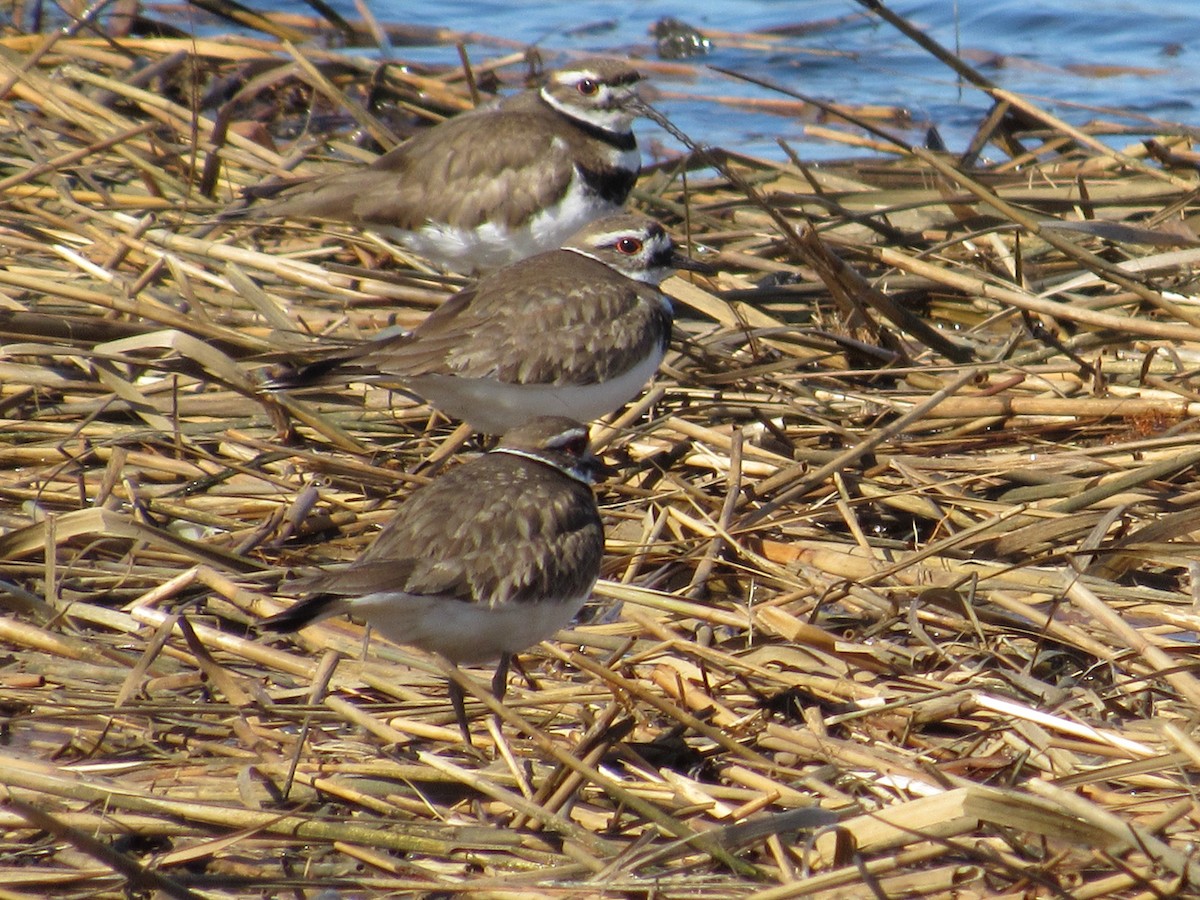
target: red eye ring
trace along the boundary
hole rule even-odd
[[[644,245],[642,241],[636,238],[630,237],[624,237],[617,240],[615,244],[615,248],[619,253],[630,256],[635,255],[641,251]]]
[[[598,82],[590,78],[583,78],[577,84],[577,89],[579,93],[585,96],[593,96],[599,92],[600,86]]]
[[[588,452],[589,444],[589,437],[586,430],[579,431],[573,430],[559,435],[548,443],[547,447],[561,452],[572,457],[581,458]]]

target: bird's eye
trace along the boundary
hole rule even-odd
[[[549,446],[573,457],[579,458],[587,454],[589,446],[589,437],[586,430],[566,432],[551,441]]]
[[[629,237],[619,238],[615,245],[616,248],[619,253],[632,256],[640,252],[643,247],[643,242],[637,238]]]
[[[600,84],[595,80],[588,78],[583,78],[577,84],[577,89],[579,93],[585,96],[593,96],[599,92]]]

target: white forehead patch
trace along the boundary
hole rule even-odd
[[[593,70],[576,69],[556,72],[554,77],[556,82],[560,84],[571,84],[585,79],[589,79],[598,82],[602,80],[598,73]]]

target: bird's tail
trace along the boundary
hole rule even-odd
[[[354,379],[352,362],[355,357],[351,355],[333,356],[298,364],[282,363],[274,366],[267,370],[259,385],[262,390],[270,392],[311,388],[334,384],[345,384]]]
[[[237,201],[238,205],[225,209],[215,216],[216,221],[233,221],[241,219],[258,219],[275,217],[282,214],[275,210],[280,204],[279,196],[296,187],[311,182],[311,177],[284,179],[264,184],[250,186],[243,189]]]
[[[344,612],[342,598],[334,594],[325,593],[314,595],[299,601],[287,609],[263,620],[258,624],[262,628],[275,631],[293,632],[328,617]]]

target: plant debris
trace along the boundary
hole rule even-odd
[[[617,473],[598,490],[608,532],[604,576],[583,622],[524,656],[531,683],[514,680],[503,706],[491,699],[485,669],[460,672],[482,755],[462,746],[437,662],[334,619],[287,638],[257,632],[287,574],[353,559],[412,488],[452,461],[454,426],[417,401],[371,385],[271,399],[256,391],[256,372],[284,358],[416,323],[461,283],[421,270],[372,236],[333,226],[218,224],[214,217],[254,184],[356,165],[425,123],[470,107],[472,90],[521,87],[536,70],[519,50],[458,69],[400,67],[258,38],[111,38],[60,34],[0,36],[0,239],[7,250],[0,274],[0,811],[3,896],[263,896],[291,891],[544,897],[1177,896],[1198,890],[1197,723],[1200,351],[1195,157],[1184,125],[1115,142],[1111,125],[1071,127],[1004,90],[965,159],[886,140],[887,116],[833,108],[808,128],[881,155],[819,166],[701,148],[649,167],[633,200],[723,270],[666,282],[680,312],[676,342],[651,390],[592,434]]]

